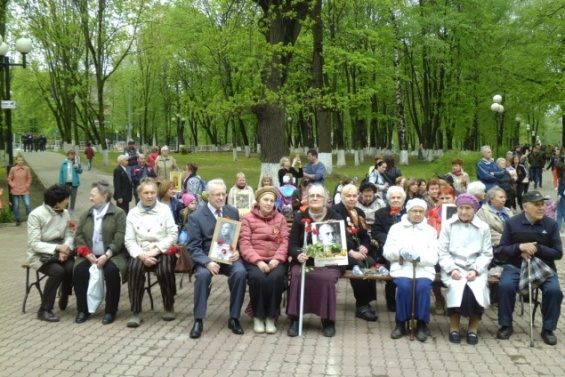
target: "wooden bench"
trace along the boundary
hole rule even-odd
[[[46,275],[41,274],[39,271],[35,270],[36,280],[30,283],[30,264],[25,263],[20,266],[25,269],[26,275],[26,279],[25,294],[22,306],[22,313],[26,313],[26,303],[30,292],[35,285],[38,291],[41,299],[43,295],[40,284],[42,280],[46,278]]]

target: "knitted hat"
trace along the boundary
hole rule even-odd
[[[414,207],[419,206],[417,207],[422,207],[422,209],[426,211],[428,207],[426,202],[422,199],[418,198],[416,198],[408,201],[406,205],[406,211],[408,212]]]
[[[182,200],[185,207],[187,207],[191,204],[190,203],[196,200],[196,197],[191,194],[187,193],[186,193],[182,195]]]
[[[475,212],[479,209],[480,205],[477,199],[474,195],[467,193],[463,193],[465,194],[462,194],[457,197],[455,202],[456,206],[464,205],[468,205],[472,207],[473,208]]]
[[[258,202],[262,196],[266,194],[267,193],[272,193],[275,197],[275,201],[277,200],[279,195],[278,191],[275,187],[271,186],[265,186],[263,187],[258,189],[255,194],[256,200]]]

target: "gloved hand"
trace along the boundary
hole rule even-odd
[[[420,259],[420,255],[418,251],[416,251],[412,250],[411,252],[410,250],[410,259],[413,261],[418,261]]]
[[[400,256],[406,261],[411,261],[413,260],[411,255],[412,253],[412,251],[403,248],[403,249],[400,250]]]

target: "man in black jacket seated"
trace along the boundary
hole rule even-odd
[[[535,257],[540,259],[556,272],[555,260],[560,260],[563,254],[561,238],[556,221],[544,215],[546,205],[544,197],[537,191],[530,191],[523,196],[524,212],[511,218],[507,221],[496,253],[507,260],[498,286],[499,302],[498,320],[501,327],[497,333],[497,339],[509,339],[513,332],[512,319],[520,277],[520,269],[523,260]],[[553,332],[556,328],[560,313],[560,308],[563,298],[563,294],[560,288],[557,274],[554,274],[543,283],[540,288],[543,294],[541,309],[543,320],[543,327],[541,336],[546,344],[555,345],[557,340]]]

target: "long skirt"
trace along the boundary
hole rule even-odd
[[[481,318],[484,311],[484,307],[480,306],[475,297],[470,287],[467,284],[464,289],[464,290],[460,307],[455,307],[447,308],[447,316],[454,314],[459,314],[464,317],[468,317],[477,316]]]
[[[409,320],[411,318],[412,300],[412,289],[413,279],[402,277],[393,279],[397,286],[396,309],[395,320],[400,322]],[[423,278],[416,279],[415,296],[415,307],[414,305],[415,318],[423,321],[428,324],[430,320],[429,310],[430,312],[430,294],[432,283],[431,279]]]
[[[339,269],[324,267],[317,267],[306,274],[305,280],[304,299],[304,314],[315,314],[324,319],[332,321],[336,321],[336,284],[342,273]],[[291,280],[287,310],[287,315],[291,317],[298,317],[300,308],[301,265],[293,265],[291,271]]]

